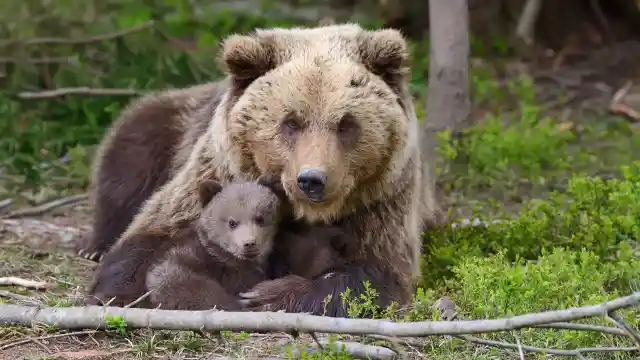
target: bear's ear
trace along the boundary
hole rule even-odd
[[[392,87],[395,87],[400,77],[405,75],[408,71],[407,65],[408,53],[406,40],[398,30],[392,29],[385,29],[374,31],[368,31],[361,34],[358,39],[358,49],[361,60],[368,70],[379,76]]]
[[[268,188],[278,196],[279,198],[284,199],[286,198],[286,193],[283,186],[281,181],[280,176],[270,173],[266,173],[268,174],[264,174],[258,178],[257,183]]]
[[[205,180],[200,183],[198,190],[199,200],[201,207],[206,207],[216,194],[218,194],[222,189],[222,185],[218,182],[214,180]]]
[[[241,35],[231,35],[223,42],[222,59],[229,74],[237,81],[246,86],[251,82],[276,67],[276,52],[271,42],[267,39],[259,39],[253,36]]]

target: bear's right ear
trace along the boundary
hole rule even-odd
[[[285,199],[287,196],[281,181],[280,177],[274,174],[268,173],[264,174],[258,178],[257,183],[268,188],[277,195],[280,199]]]
[[[373,31],[364,31],[358,38],[358,50],[362,61],[369,71],[379,76],[396,91],[399,80],[408,73],[407,63],[409,54],[408,53],[407,43],[400,31],[393,29],[384,29]]]
[[[205,180],[200,183],[198,190],[199,194],[199,201],[202,208],[206,207],[216,194],[218,194],[222,189],[222,185],[218,182],[214,180]]]
[[[222,58],[228,72],[237,81],[246,86],[257,78],[276,67],[276,52],[271,42],[266,39],[260,39],[252,36],[242,35],[231,35],[223,42]]]

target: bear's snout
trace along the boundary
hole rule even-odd
[[[324,171],[314,168],[304,168],[297,174],[297,184],[299,188],[307,197],[311,202],[320,202],[324,200],[325,196],[325,188],[328,182],[328,177]]]

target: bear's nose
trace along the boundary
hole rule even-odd
[[[300,171],[297,177],[298,186],[311,201],[318,202],[323,200],[325,187],[328,181],[327,175],[321,170],[313,168],[305,168]]]

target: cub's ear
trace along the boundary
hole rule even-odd
[[[341,256],[347,256],[356,252],[357,250],[357,242],[353,241],[353,239],[339,227],[332,226],[324,228],[324,236],[326,236],[331,245],[335,250],[339,252]]]
[[[218,194],[222,189],[222,185],[218,182],[214,180],[205,180],[200,183],[198,190],[199,200],[201,207],[206,207],[216,194]]]
[[[258,178],[257,183],[268,188],[277,195],[280,199],[286,199],[287,195],[282,184],[280,176],[274,174],[268,173],[269,174],[264,174]]]
[[[362,63],[366,66],[369,71],[379,76],[393,88],[398,82],[400,77],[405,76],[408,72],[407,61],[408,57],[407,42],[399,31],[394,29],[382,29],[384,30],[367,31],[358,36],[358,48]]]
[[[224,41],[222,51],[222,59],[228,72],[235,80],[240,82],[243,86],[247,86],[254,80],[276,67],[276,52],[272,42],[267,39],[261,39],[254,36],[240,35],[231,35]]]

